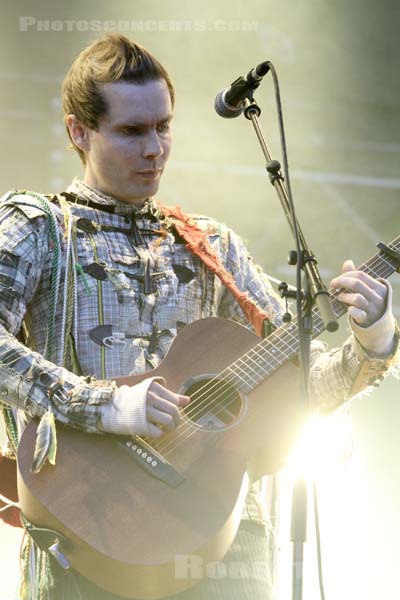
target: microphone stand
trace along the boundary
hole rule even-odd
[[[310,352],[310,345],[313,328],[312,317],[312,310],[313,304],[317,306],[326,329],[331,332],[337,330],[338,326],[337,320],[332,308],[328,291],[322,281],[317,266],[317,261],[307,244],[297,219],[293,216],[287,192],[284,186],[280,162],[272,160],[261,129],[258,118],[261,114],[261,110],[254,100],[252,90],[244,101],[244,116],[252,122],[255,131],[265,158],[267,162],[266,167],[271,182],[277,193],[290,228],[296,241],[299,240],[299,251],[290,253],[289,264],[299,264],[305,275],[305,293],[299,288],[296,293],[300,295],[299,306],[303,300],[303,306],[298,318],[300,343],[302,402],[305,415],[310,411],[309,392]],[[305,478],[299,478],[294,485],[292,504],[291,541],[293,542],[292,585],[292,600],[302,600],[303,576],[303,547],[306,540],[307,518],[307,492]]]

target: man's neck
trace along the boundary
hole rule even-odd
[[[101,189],[101,186],[95,185],[89,180],[85,177],[81,182],[88,188],[88,191],[102,199],[108,203],[121,203],[139,210],[145,205],[147,198],[136,199],[136,198],[129,199],[121,198],[114,194],[106,190]]]

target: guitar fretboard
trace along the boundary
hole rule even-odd
[[[295,357],[299,351],[300,346],[298,336],[297,317],[291,323],[281,327],[266,338],[220,373],[219,378],[229,381],[248,394],[252,390],[285,363]],[[400,268],[400,261],[383,253],[379,252],[362,264],[358,269],[370,275],[374,278],[387,278]],[[337,319],[347,312],[347,306],[338,300],[339,290],[331,291],[332,306]],[[313,323],[313,338],[319,336],[325,328],[318,309],[314,307],[312,311]],[[400,236],[387,246],[391,249],[400,253]]]

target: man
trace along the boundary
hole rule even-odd
[[[188,405],[190,399],[167,389],[163,382],[150,377],[137,386],[116,387],[111,380],[124,375],[149,371],[160,363],[179,329],[200,318],[219,315],[251,327],[237,298],[243,289],[268,317],[272,327],[281,325],[282,306],[261,271],[255,266],[239,238],[224,226],[204,217],[188,221],[158,205],[154,199],[170,153],[174,90],[166,70],[146,51],[120,34],[109,35],[85,49],[77,58],[66,77],[63,89],[63,106],[68,134],[84,165],[84,179],[75,179],[64,195],[50,201],[32,192],[6,195],[0,210],[0,378],[8,392],[3,401],[14,410],[6,412],[9,435],[14,447],[28,419],[45,415],[50,410],[58,421],[88,432],[108,432],[158,438],[175,429],[180,421],[180,409]],[[344,290],[339,298],[348,305],[353,334],[342,349],[327,353],[320,343],[313,346],[312,386],[324,410],[332,410],[349,397],[358,376],[358,389],[385,373],[397,348],[397,335],[391,308],[390,284],[357,271],[349,260],[331,285]],[[24,562],[31,567],[21,596],[30,598],[29,588],[39,590],[39,598],[116,599],[76,573],[66,575],[29,541]],[[231,598],[263,598],[272,591],[267,569],[242,580],[207,579],[179,599]],[[263,517],[253,496],[248,501],[241,526],[226,560],[265,563],[266,544]],[[229,290],[204,263],[203,257],[190,251],[181,236],[201,232],[227,274],[233,275],[234,283]],[[16,339],[24,319],[25,345]]]

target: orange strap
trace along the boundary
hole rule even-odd
[[[264,321],[270,322],[270,318],[268,314],[259,307],[252,299],[248,297],[248,293],[240,290],[237,286],[232,276],[224,267],[220,259],[213,250],[207,238],[208,234],[198,227],[194,219],[184,213],[180,207],[168,207],[160,204],[159,206],[164,216],[171,220],[177,232],[186,243],[186,248],[199,257],[209,270],[217,275],[223,284],[232,294],[259,336],[263,336],[264,330]]]

